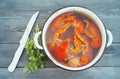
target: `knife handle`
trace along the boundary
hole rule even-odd
[[[15,69],[17,65],[21,55],[25,45],[25,43],[24,43],[20,44],[20,45],[15,53],[12,61],[8,68],[8,71],[13,72]]]

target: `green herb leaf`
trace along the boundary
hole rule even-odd
[[[24,71],[30,72],[34,72],[38,70],[38,68],[42,68],[43,70],[45,63],[46,65],[46,63],[48,59],[46,55],[43,50],[38,49],[35,45],[34,42],[34,40],[32,39],[28,39],[28,40],[25,47],[26,52],[28,59],[27,57],[28,60],[26,66],[24,67]],[[39,32],[40,30],[39,25],[38,27],[38,23],[35,29],[35,33]],[[41,39],[39,36],[38,40],[40,41],[38,41],[40,45],[42,44]]]

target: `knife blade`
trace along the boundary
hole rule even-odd
[[[19,43],[20,43],[20,44],[15,53],[12,61],[8,67],[8,71],[13,72],[15,69],[19,60],[21,55],[23,51],[28,38],[34,24],[39,13],[39,11],[38,11],[34,13],[28,23],[25,31]]]

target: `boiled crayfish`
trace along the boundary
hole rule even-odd
[[[54,53],[55,58],[60,61],[62,61],[62,60],[67,62],[69,66],[73,67],[77,67],[83,65],[84,65],[91,61],[93,57],[93,50],[91,49],[95,48],[99,48],[101,45],[102,40],[101,39],[101,35],[97,27],[91,20],[85,19],[83,20],[81,19],[76,16],[71,12],[70,14],[66,14],[58,16],[51,24],[51,29],[53,33],[54,31],[54,34],[52,38],[53,39],[48,45],[49,50],[51,50],[51,48]],[[69,37],[64,39],[59,36],[66,32],[70,27],[73,28],[73,33]]]

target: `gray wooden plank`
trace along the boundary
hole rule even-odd
[[[108,48],[105,49],[107,50],[105,50],[103,55],[99,61],[97,61],[99,62],[94,65],[97,66],[107,66],[110,67],[110,66],[114,67],[112,66],[116,67],[120,66],[119,59],[120,61],[120,54],[119,50],[120,48],[120,44],[112,44],[112,46]],[[13,57],[16,50],[18,46],[18,44],[0,44],[0,67],[8,67],[8,66],[12,60]],[[16,67],[24,67],[25,66],[27,61],[27,57],[25,53],[25,51],[24,51],[19,62],[18,66]],[[50,61],[47,65],[46,63],[46,67],[56,67],[56,65],[55,65],[49,60]]]
[[[7,20],[14,19],[12,20],[16,19],[14,20],[28,19],[32,16],[32,14],[36,12],[36,11],[40,11],[38,18],[47,18],[53,13],[57,10],[61,9],[63,7],[59,7],[55,9],[51,7],[47,7],[51,9],[43,11],[39,10],[4,10],[4,9],[0,11],[0,21],[1,19],[4,20],[2,19]],[[104,18],[120,18],[120,17],[119,13],[120,15],[119,11],[120,11],[119,9],[111,8],[113,9],[107,9],[109,10],[104,9],[106,10],[102,9],[95,9],[97,10],[93,9],[89,9],[98,15],[99,17]],[[43,8],[42,8],[43,10],[45,9]],[[107,11],[110,10],[110,12]],[[50,10],[53,9],[52,11]]]
[[[0,19],[6,19],[4,20],[9,19],[11,19],[9,18],[18,20],[21,19],[28,19],[34,12],[39,11],[40,11],[39,17],[40,18],[44,18],[48,17],[57,10],[60,10],[58,9],[62,8],[66,6],[61,6],[59,7],[48,7],[47,6],[48,10],[44,9],[45,8],[40,7],[39,6],[38,10],[18,10],[20,9],[16,10],[12,10],[12,7],[11,9],[7,8],[9,10],[4,10],[3,8],[0,12]],[[98,15],[99,17],[104,18],[120,18],[120,7],[119,6],[115,7],[108,8],[104,8],[108,6],[109,5],[103,4],[106,6],[104,6],[100,4],[96,4],[98,5],[94,6],[94,8],[86,7],[84,8],[88,8],[89,9]],[[97,7],[100,5],[100,6],[98,9]],[[39,7],[40,9],[42,10],[39,10]],[[81,6],[83,7],[85,6]],[[120,5],[119,3],[118,6],[119,4]]]
[[[1,45],[3,43],[19,43],[20,40],[23,34],[23,32],[17,31],[11,31],[7,30],[9,31],[5,30],[4,31],[0,31],[0,41]],[[114,38],[113,42],[120,42],[119,38],[120,40],[120,36],[119,31],[120,33],[119,28],[113,27],[115,28],[109,28],[108,27],[109,31],[110,29],[113,35],[113,40]],[[34,32],[31,32],[31,36],[33,33]],[[33,37],[32,35],[31,37]]]
[[[86,70],[80,71],[70,71],[59,68],[51,68],[39,69],[38,72],[33,73],[29,73],[23,72],[23,68],[18,68],[15,70],[16,71],[12,73],[8,72],[9,71],[5,68],[0,68],[0,78],[3,79],[34,79],[32,78],[39,79],[120,79],[120,74],[119,76],[120,70],[120,68],[118,67],[92,67]]]
[[[116,66],[114,67],[119,66],[120,66],[119,59],[120,61],[120,53],[118,49],[120,49],[120,44],[112,44],[112,46],[108,48],[106,48],[106,50],[104,52],[103,56],[101,58],[94,66],[102,66],[100,67],[105,66],[113,66],[111,67]],[[21,62],[17,65],[20,66],[24,66],[25,65],[24,61],[25,63],[24,59],[25,61],[25,56],[24,54],[22,59],[21,57]],[[50,61],[47,65],[46,63],[46,67],[57,67]]]
[[[47,17],[52,13],[54,12],[50,11],[46,11],[34,10],[33,10],[1,10],[0,13],[0,19],[6,19],[4,20],[11,19],[19,20],[24,19],[29,19],[31,15],[32,17],[33,13],[37,12],[35,11],[40,11],[39,14],[38,18],[42,18]]]
[[[32,15],[36,10],[12,10],[14,8],[12,8],[7,11],[3,9],[0,12],[0,31],[7,31],[5,30],[9,31],[7,30],[14,31],[19,31],[24,30],[26,25],[27,25],[27,23]],[[110,5],[110,8],[107,7],[108,5],[105,3],[104,4],[104,8],[103,5],[98,4],[95,6],[94,7],[96,8],[91,8],[91,10],[95,12],[95,14],[96,12],[99,17],[100,15],[100,17],[103,21],[106,27],[110,28],[110,29],[112,28],[113,30],[117,28],[119,28],[120,12],[119,6],[119,2],[115,5],[113,5],[118,7],[111,7]],[[43,9],[45,8],[39,7],[43,10],[45,11],[40,11],[40,14],[39,14],[37,22],[42,26],[43,26],[43,23],[44,25],[46,19],[56,10],[62,7],[53,8],[55,7],[49,7],[48,6],[49,10]],[[116,28],[113,29],[112,27],[114,27],[115,26]],[[99,8],[96,7],[100,6],[99,7]],[[107,8],[106,10],[106,6]],[[52,12],[51,10],[52,8]],[[3,3],[4,5],[4,2]]]
[[[14,53],[18,46],[19,45],[14,44],[10,45],[12,44],[1,44],[0,47],[0,64],[1,66],[0,67],[6,67],[4,66],[8,67],[8,65],[9,65],[11,61],[13,56],[14,56]]]
[[[32,78],[40,79],[44,78],[45,79],[71,79],[96,79],[120,79],[119,72],[120,74],[120,62],[119,64],[120,56],[119,50],[120,48],[120,41],[119,28],[120,22],[119,24],[120,18],[120,1],[118,0],[106,0],[102,1],[96,0],[77,0],[79,1],[71,0],[68,1],[60,0],[15,0],[2,0],[0,3],[0,29],[0,79],[34,79]],[[42,26],[47,18],[56,10],[66,6],[70,6],[71,5],[75,5],[85,7],[91,10],[97,14],[103,21],[106,27],[112,31],[114,38],[114,42],[111,47],[107,48],[104,53],[102,57],[99,62],[92,67],[88,69],[83,71],[79,71],[73,72],[74,71],[69,71],[59,68],[52,63],[51,61],[45,66],[48,67],[43,70],[39,69],[38,72],[33,73],[29,73],[23,72],[23,68],[26,63],[27,57],[25,53],[25,50],[23,53],[19,63],[15,72],[12,73],[8,72],[7,68],[10,63],[18,46],[19,41],[26,27],[26,25],[33,13],[37,11],[38,10],[40,11],[39,18],[38,16],[37,22]]]
[[[38,1],[40,0],[36,1],[32,0],[31,1],[27,0],[26,1],[22,0],[18,1],[14,0],[10,1],[6,0],[5,1],[1,1],[0,6],[1,9],[0,13],[0,17],[12,17],[16,18],[16,12],[18,17],[20,12],[22,14],[28,13],[27,14],[27,15],[23,17],[22,15],[23,19],[24,18],[29,15],[29,12],[36,12],[34,11],[38,10],[43,13],[43,12],[46,13],[50,13],[56,11],[56,10],[66,6],[74,5],[79,6],[85,7],[93,11],[99,15],[99,16],[104,17],[112,16],[113,18],[113,16],[116,17],[120,17],[120,2],[118,0],[114,1],[96,1],[98,0],[92,1],[80,1],[82,0],[77,1],[71,0],[67,1],[61,0],[62,1],[48,0],[42,0]],[[27,6],[26,4],[27,2]]]
[[[3,31],[5,32],[1,32],[0,37],[0,42],[2,43],[19,43],[20,40],[23,34],[23,32],[13,32]],[[10,42],[10,41],[11,41],[12,42]]]
[[[7,67],[8,67],[11,62],[15,52],[17,50],[18,46],[18,44],[0,44],[0,67],[4,67],[2,68]],[[22,55],[21,56],[20,60],[17,67],[24,67],[26,65],[27,61],[27,56],[25,50],[24,50]],[[54,64],[50,62],[52,61],[48,60],[48,64],[46,64],[46,67],[54,67],[52,66],[56,67],[53,65]]]
[[[29,21],[30,17],[29,18],[29,19],[24,19],[26,18],[19,20],[14,19],[10,19],[4,20],[5,19],[0,20],[0,25],[1,23],[0,28],[0,32],[4,32],[6,31],[10,32],[8,31],[17,32],[15,31],[19,32],[23,32],[26,28],[26,24],[27,25]],[[34,28],[36,24],[40,24],[38,25],[43,26],[46,19],[37,19],[36,22],[37,23],[35,23],[33,28]]]
[[[25,18],[16,19],[10,18],[5,19],[1,18],[0,19],[0,25],[1,23],[0,27],[0,31],[24,31],[28,22],[29,22],[29,20],[32,15],[30,16],[29,16]],[[120,24],[119,22],[120,20],[119,16],[118,18],[108,16],[108,18],[106,18],[102,17],[101,19],[106,27],[109,29],[120,32],[118,29]],[[41,14],[41,15],[40,17],[40,14],[37,20],[36,19],[36,23],[38,23],[42,28],[44,24],[48,17],[49,16],[45,16]],[[42,16],[43,16],[43,18],[41,17]],[[22,14],[21,16],[23,16]],[[50,17],[50,14],[49,15]],[[114,27],[116,28],[113,28]]]
[[[39,0],[41,1],[37,0],[36,1],[32,0],[24,0],[26,1],[22,0],[18,1],[14,0],[11,1],[7,0],[3,0],[5,1],[1,1],[0,6],[1,8],[5,10],[6,9],[10,10],[8,8],[15,10],[22,10],[20,9],[25,10],[33,10],[40,9],[44,10],[42,9],[43,7],[45,11],[46,10],[50,10],[49,7],[55,8],[63,6],[72,5],[76,5],[90,7],[95,8],[99,7],[98,8],[102,7],[100,8],[106,8],[104,9],[109,8],[113,8],[118,7],[120,2],[118,1],[120,0],[110,0],[100,1],[96,0],[92,1],[89,0],[85,1],[81,0],[77,1],[72,0],[66,1],[62,0],[58,1],[54,0]],[[110,7],[105,7],[105,6],[109,6]],[[96,6],[98,7],[93,7]]]
[[[4,20],[5,19],[0,19],[0,25],[1,23],[0,27],[0,31],[4,32],[7,31],[24,31],[29,20],[30,19],[24,19],[26,18],[19,20],[14,19],[10,19]],[[112,30],[114,36],[115,34],[115,36],[119,35],[119,31],[120,32],[119,28],[120,22],[119,24],[120,18],[116,18],[112,17],[114,18],[101,18],[105,26],[106,27],[108,27],[106,28]],[[47,17],[43,19],[37,19],[36,23],[39,24],[42,28],[44,24],[47,19]],[[117,41],[120,39],[115,40]],[[119,37],[120,37],[120,36],[117,36]]]

